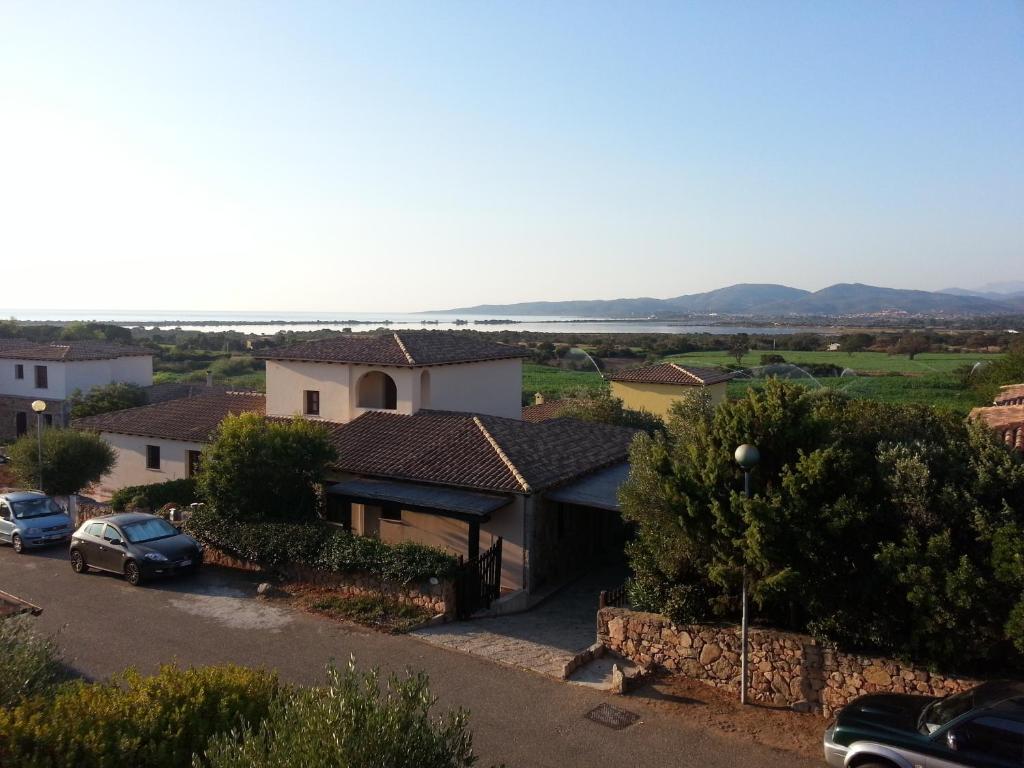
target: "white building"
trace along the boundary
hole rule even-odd
[[[338,453],[327,489],[327,518],[355,532],[389,542],[416,541],[472,558],[502,538],[501,588],[525,594],[562,579],[616,547],[621,526],[615,492],[624,476],[633,430],[565,419],[533,423],[521,419],[522,349],[451,332],[402,332],[382,335],[349,335],[265,352],[268,394],[214,393],[81,419],[73,426],[100,432],[119,454],[116,469],[101,482],[108,489],[188,477],[220,421],[230,413],[252,411],[274,418],[301,417],[323,422]]]
[[[76,390],[86,393],[95,387],[119,382],[148,386],[152,384],[153,354],[151,350],[104,342],[69,342],[42,344],[21,340],[0,340],[0,440],[14,439],[33,427],[34,414],[31,408],[32,401],[41,400],[48,404],[44,417],[47,425],[65,426],[68,418],[67,400]]]

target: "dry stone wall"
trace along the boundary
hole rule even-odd
[[[822,646],[809,636],[771,630],[751,629],[749,635],[750,696],[755,700],[829,715],[858,696],[875,692],[911,693],[940,696],[958,692],[978,684],[975,680],[937,674],[890,659],[846,653]],[[620,608],[603,608],[598,613],[598,641],[608,649],[642,666],[656,668],[698,680],[714,686],[738,691],[740,671],[740,628],[734,625],[676,625],[663,616]]]
[[[437,585],[427,582],[412,584],[399,584],[382,580],[365,573],[339,573],[320,570],[298,565],[291,565],[270,569],[254,562],[237,558],[207,545],[204,555],[204,562],[253,572],[271,572],[283,576],[285,580],[328,587],[346,596],[383,595],[402,603],[417,606],[430,611],[432,615],[443,615],[449,619],[455,616],[455,588],[452,580],[440,580]]]

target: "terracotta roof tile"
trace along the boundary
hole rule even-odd
[[[146,348],[98,341],[85,341],[55,342],[47,344],[34,343],[21,340],[4,340],[0,345],[0,358],[65,362],[112,359],[130,356],[152,356],[154,351]]]
[[[983,407],[973,409],[970,414],[970,418],[980,418],[1004,440],[1008,446],[1024,452],[1024,404],[1014,405]]]
[[[519,347],[482,340],[475,337],[451,331],[400,331],[395,333],[376,335],[344,335],[328,339],[307,342],[279,349],[261,352],[257,357],[272,360],[368,364],[395,366],[418,366],[481,361],[525,357],[530,353]]]
[[[1003,405],[1024,405],[1024,384],[1018,384],[1014,385],[1009,385],[1001,387],[999,392],[994,399],[993,404],[998,406]]]
[[[91,431],[135,435],[192,442],[208,442],[222,420],[230,414],[248,412],[265,413],[265,399],[262,394],[235,392],[213,392],[192,397],[171,400],[164,402],[96,415],[75,420],[70,424],[73,428]]]
[[[578,401],[572,398],[564,398],[562,399],[550,400],[543,403],[524,406],[522,409],[522,416],[523,420],[536,423],[541,422],[560,417],[562,411],[569,405]]]
[[[656,365],[623,369],[607,374],[605,378],[612,381],[690,386],[705,386],[730,380],[735,377],[736,373],[715,368],[686,367],[673,363],[664,363]]]

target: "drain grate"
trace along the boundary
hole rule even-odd
[[[587,713],[585,717],[599,724],[616,730],[623,729],[637,722],[641,718],[638,714],[603,703]]]

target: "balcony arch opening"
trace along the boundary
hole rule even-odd
[[[397,387],[395,381],[389,375],[379,371],[372,371],[362,376],[359,381],[357,391],[357,407],[366,408],[395,410],[397,406]]]

